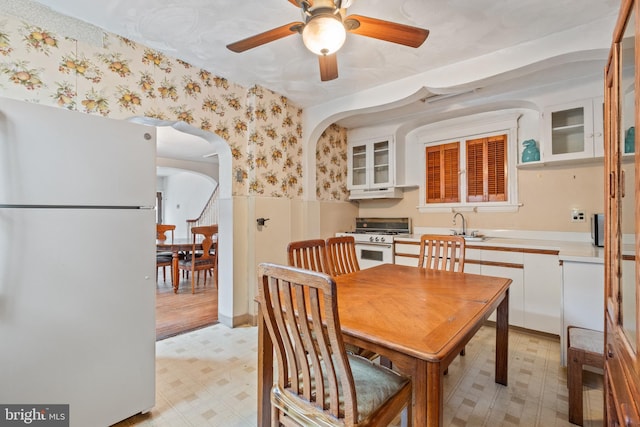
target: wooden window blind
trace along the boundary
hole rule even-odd
[[[459,142],[455,142],[426,148],[426,203],[460,202],[459,183]]]
[[[466,144],[467,154],[467,202],[476,202],[507,201],[507,135],[497,135],[492,137],[468,140]]]

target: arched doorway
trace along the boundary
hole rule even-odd
[[[233,259],[233,234],[234,224],[232,190],[232,161],[231,150],[228,144],[214,133],[208,132],[190,125],[184,122],[166,121],[143,117],[136,117],[129,120],[138,123],[155,127],[159,129],[168,127],[185,134],[200,138],[209,144],[210,149],[209,155],[217,155],[219,195],[218,199],[219,209],[219,258],[224,261],[219,263],[218,315],[219,321],[232,328],[233,312],[234,264]],[[185,150],[190,148],[185,146]]]

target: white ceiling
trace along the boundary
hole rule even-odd
[[[212,163],[218,163],[218,159],[217,155],[209,142],[200,137],[183,132],[169,126],[157,127],[157,150],[158,156],[170,159]]]
[[[430,29],[430,35],[420,48],[415,49],[348,33],[346,44],[338,53],[339,79],[327,82],[320,82],[317,58],[305,49],[300,36],[295,34],[239,54],[226,49],[227,44],[288,23],[301,20],[300,10],[286,0],[231,1],[227,0],[113,0],[98,2],[82,0],[36,0],[55,11],[87,22],[179,58],[244,86],[258,84],[286,96],[301,107],[307,107],[403,78],[513,46],[570,28],[594,22],[605,16],[616,16],[620,0],[354,0],[348,12]],[[8,0],[17,4],[26,0]]]

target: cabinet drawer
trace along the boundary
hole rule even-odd
[[[497,262],[508,264],[523,264],[524,260],[524,255],[522,250],[513,251],[511,250],[482,250],[482,261],[486,261]]]
[[[465,251],[465,262],[472,261],[481,261],[482,257],[482,251],[479,249],[471,249],[467,248]]]
[[[420,251],[420,246],[419,242],[394,242],[395,254],[400,256],[411,255],[415,255],[416,260]],[[416,263],[417,265],[417,260]]]
[[[418,264],[417,255],[416,257],[398,256],[396,255],[394,258],[394,264],[407,266],[416,267]]]

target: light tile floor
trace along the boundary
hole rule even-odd
[[[230,328],[217,324],[196,331],[157,342],[157,372],[156,405],[148,414],[137,415],[117,424],[118,427],[131,426],[193,426],[254,427],[257,423],[257,327]],[[509,347],[509,385],[505,387],[494,383],[494,369],[495,329],[485,325],[466,346],[466,356],[457,358],[449,367],[449,373],[445,378],[445,426],[525,426],[548,427],[573,426],[567,421],[568,405],[565,368],[560,367],[560,340],[514,330],[510,330]],[[603,426],[602,376],[585,372],[585,427]]]

